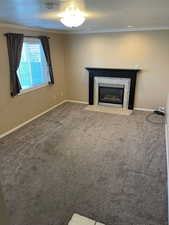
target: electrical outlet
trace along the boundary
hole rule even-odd
[[[140,67],[140,65],[135,65],[135,69],[139,69]]]

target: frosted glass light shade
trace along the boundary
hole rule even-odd
[[[60,20],[65,26],[73,28],[71,27],[77,27],[82,25],[85,21],[85,15],[81,12],[80,11],[80,10],[73,7],[69,7],[71,8],[67,8],[65,12],[61,14],[61,18]]]

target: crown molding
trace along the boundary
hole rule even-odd
[[[69,31],[59,30],[47,29],[38,27],[24,26],[26,25],[13,24],[0,22],[0,28],[6,28],[21,29],[33,31],[37,31],[50,33],[61,34],[65,34]]]
[[[137,27],[129,28],[121,28],[111,29],[93,30],[69,30],[59,30],[36,27],[27,26],[18,24],[13,24],[2,22],[0,22],[0,28],[6,28],[21,29],[33,31],[37,31],[50,33],[61,34],[67,34],[65,35],[74,34],[89,34],[110,33],[127,32],[147,31],[156,31],[169,30],[169,26],[155,27],[147,27],[135,28]]]
[[[149,27],[133,28],[121,28],[111,29],[95,30],[90,30],[92,31],[88,30],[84,31],[80,30],[74,31],[75,30],[71,31],[70,31],[66,34],[90,34],[105,33],[111,33],[126,32],[130,32],[145,31],[156,31],[169,30],[169,26],[164,26],[162,27]]]

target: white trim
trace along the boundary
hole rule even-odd
[[[40,117],[48,112],[61,105],[64,103],[68,102],[73,103],[83,104],[88,105],[88,102],[82,101],[73,100],[67,99],[68,100],[63,100],[63,101],[53,106],[41,113],[22,123],[14,128],[0,135],[0,139],[6,136],[22,127],[34,120]],[[155,110],[151,109],[137,108],[133,108],[136,110],[145,111],[151,111],[151,112]]]
[[[70,99],[66,100],[66,102],[74,103],[85,104],[86,104],[87,106],[88,102],[75,100],[68,100]]]
[[[64,34],[68,32],[68,30],[64,30],[50,29],[46,28],[34,27],[26,25],[16,24],[6,23],[0,22],[0,27],[5,28],[3,27],[7,28],[20,29],[33,31],[37,31],[51,33]]]
[[[75,103],[84,104],[88,105],[89,103],[84,101],[72,100],[68,99],[64,101],[66,102]],[[141,108],[134,108],[134,110],[143,111],[153,112],[154,110],[155,109]]]
[[[138,27],[126,28],[116,28],[97,30],[91,29],[93,30],[82,30],[64,29],[63,30],[51,29],[38,27],[34,27],[26,25],[16,24],[6,23],[0,22],[0,27],[11,28],[17,29],[21,29],[33,31],[38,31],[51,33],[62,34],[83,34],[106,33],[127,32],[144,31],[154,31],[165,30],[169,30],[169,26],[153,27],[144,27],[136,28]]]
[[[20,94],[19,92],[18,96],[31,92],[45,87],[49,86],[49,83],[45,83],[41,85],[40,85],[30,88],[25,89],[20,91]]]
[[[136,108],[138,107],[134,108],[134,110],[143,111],[153,112],[154,110],[155,109],[142,108]]]
[[[89,103],[84,101],[72,100],[68,99],[64,101],[66,102],[75,103],[84,104],[88,105]],[[142,111],[153,112],[154,112],[155,109],[141,108],[136,108],[138,107],[134,108],[134,110]]]
[[[68,34],[90,34],[105,33],[112,33],[116,32],[114,33],[123,32],[130,32],[145,31],[158,31],[169,30],[169,26],[163,26],[161,27],[144,27],[136,28],[138,27],[129,28],[125,28],[109,29],[103,30],[105,29],[99,30],[85,30],[87,31],[83,30],[73,30],[67,33]]]
[[[49,112],[50,111],[66,102],[68,101],[65,100],[61,102],[56,105],[53,106],[41,113],[22,123],[16,127],[0,135],[0,139],[6,136],[22,127],[34,120]]]

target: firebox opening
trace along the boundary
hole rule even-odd
[[[120,87],[104,86],[99,86],[99,103],[100,103],[112,104],[121,106],[123,105],[124,95],[124,87],[122,84]]]

